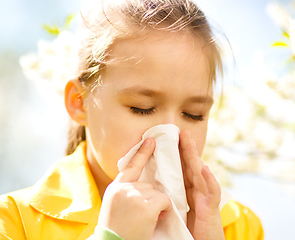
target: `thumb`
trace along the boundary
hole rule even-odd
[[[123,183],[124,182],[133,182],[138,181],[139,178],[144,167],[154,151],[155,147],[155,143],[154,139],[150,138],[147,138],[137,152],[131,160],[123,171],[119,173],[115,180],[115,181]]]
[[[171,210],[172,210],[172,203],[170,197],[165,193],[161,193],[156,195],[148,201],[151,207],[151,211],[155,211],[156,215],[158,216],[158,220],[162,220],[166,218]]]

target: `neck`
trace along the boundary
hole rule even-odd
[[[99,193],[102,198],[106,189],[106,188],[112,181],[105,173],[98,163],[96,159],[91,150],[90,144],[89,146],[87,143],[86,148],[86,154],[88,163],[92,174],[99,192]]]

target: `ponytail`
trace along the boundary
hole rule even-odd
[[[70,120],[70,127],[68,133],[68,145],[66,150],[66,154],[68,155],[72,154],[75,150],[76,148],[81,142],[86,140],[86,137],[85,126],[83,126],[79,124],[72,120]]]

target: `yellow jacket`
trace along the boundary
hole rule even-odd
[[[93,234],[97,221],[101,205],[101,199],[87,162],[85,154],[85,143],[81,143],[73,154],[66,157],[57,162],[48,172],[45,176],[32,187],[7,194],[0,197],[0,240],[4,239],[23,240],[21,239],[33,240],[52,239],[56,240],[63,239],[86,239]],[[226,240],[263,240],[263,231],[260,221],[257,217],[251,210],[232,200],[225,205],[221,211],[221,216]],[[108,240],[113,239],[121,239],[120,237],[107,231],[107,233],[102,233],[104,239]]]

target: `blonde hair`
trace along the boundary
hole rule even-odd
[[[146,30],[150,30],[174,32],[186,31],[195,36],[205,43],[204,50],[209,62],[210,72],[210,80],[212,84],[216,81],[217,71],[221,73],[223,68],[219,48],[213,36],[212,31],[204,14],[193,1],[187,0],[123,0],[117,1],[107,0],[105,3],[101,2],[102,6],[98,9],[92,10],[89,15],[84,18],[85,27],[83,33],[83,37],[79,54],[80,63],[79,66],[79,80],[83,85],[93,87],[101,84],[101,70],[106,67],[109,62],[107,61],[112,45],[120,39],[138,36]],[[71,127],[69,134],[69,144],[67,150],[67,154],[71,154],[79,143],[85,139],[85,129],[82,125],[77,127]]]

